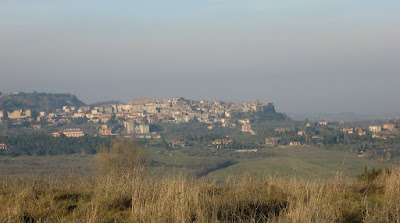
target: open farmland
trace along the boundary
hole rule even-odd
[[[252,174],[259,177],[274,176],[286,176],[302,178],[319,178],[324,179],[338,176],[338,174],[343,177],[352,177],[362,172],[365,166],[372,168],[379,168],[388,167],[395,163],[383,162],[356,157],[358,156],[346,152],[325,150],[311,147],[300,146],[296,148],[291,147],[265,148],[272,155],[264,157],[257,157],[256,154],[250,154],[252,158],[227,158],[216,156],[192,156],[188,155],[181,150],[169,150],[159,147],[150,147],[144,148],[146,160],[151,160],[149,171],[153,176],[158,177],[177,175],[189,176],[193,175],[198,176],[206,176],[211,179],[222,180],[228,177],[246,174]],[[2,175],[22,176],[27,175],[36,175],[40,176],[73,173],[81,175],[86,175],[91,171],[96,155],[88,155],[74,154],[72,155],[44,156],[0,157],[0,171]]]

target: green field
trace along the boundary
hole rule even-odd
[[[364,158],[360,158],[356,155],[340,151],[332,151],[304,146],[298,147],[289,147],[267,148],[263,149],[274,155],[261,158],[233,158],[234,164],[225,168],[218,169],[207,174],[210,179],[222,180],[228,177],[242,176],[244,174],[249,174],[262,177],[277,176],[283,176],[305,178],[318,178],[322,179],[339,176],[344,177],[352,177],[362,172],[365,166],[372,168],[377,168],[390,167],[393,163],[368,160]],[[79,175],[86,175],[90,172],[95,162],[95,155],[87,155],[76,154],[72,155],[48,156],[40,156],[0,157],[0,175],[7,175],[19,176],[28,175],[36,175],[40,176],[68,174],[72,172]],[[184,153],[180,150],[174,150],[170,151],[160,147],[144,147],[147,160],[153,160],[153,166],[149,168],[149,173],[156,177],[179,175],[188,175],[195,174],[200,169],[209,167],[216,163],[229,160],[223,157],[209,156],[191,156]]]
[[[227,168],[221,169],[208,174],[208,177],[216,179],[222,179],[228,176],[233,176],[245,174],[253,174],[259,176],[284,176],[306,178],[327,178],[339,176],[344,177],[353,177],[362,172],[365,166],[372,168],[380,168],[389,167],[393,164],[386,162],[380,162],[376,160],[368,160],[364,158],[360,158],[356,155],[340,151],[332,151],[309,147],[302,146],[297,148],[289,147],[282,147],[270,149],[275,153],[275,156],[261,159],[242,159],[236,164]]]

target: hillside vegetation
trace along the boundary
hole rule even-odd
[[[38,111],[54,111],[59,108],[63,106],[74,106],[78,107],[86,105],[85,103],[79,100],[76,95],[66,94],[39,93],[38,92],[30,93],[26,93],[20,92],[17,94],[13,94],[4,96],[0,98],[0,110],[12,111],[18,109],[30,109]]]
[[[67,154],[80,153],[95,154],[99,146],[105,145],[109,145],[111,138],[107,137],[98,137],[86,136],[77,138],[59,137],[54,137],[44,134],[25,134],[27,135],[11,136],[0,136],[0,142],[7,143],[11,148],[8,150],[0,151],[0,155],[12,156],[27,155],[34,155],[38,156],[53,155]]]
[[[133,142],[120,139],[113,142],[109,149],[104,149],[97,158],[96,173],[89,177],[78,177],[71,175],[55,178],[50,177],[45,179],[24,178],[18,179],[5,176],[0,179],[0,203],[6,205],[0,205],[0,222],[400,222],[400,169],[380,171],[366,169],[358,178],[351,181],[344,180],[340,177],[324,181],[317,181],[275,178],[262,179],[249,176],[235,179],[228,179],[221,183],[211,182],[201,178],[187,178],[179,177],[155,179],[148,175],[146,168],[147,163],[141,152]]]

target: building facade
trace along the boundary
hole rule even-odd
[[[378,133],[382,131],[382,127],[378,125],[372,125],[374,126],[369,126],[369,131],[374,133]]]

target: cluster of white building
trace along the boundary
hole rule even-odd
[[[39,122],[43,124],[52,125],[71,123],[73,119],[84,118],[88,122],[99,123],[99,134],[109,135],[113,133],[106,124],[113,118],[124,126],[126,134],[150,134],[149,125],[160,122],[171,123],[182,123],[194,120],[212,125],[219,124],[225,127],[235,127],[237,122],[232,117],[233,114],[238,112],[263,111],[266,109],[273,109],[273,103],[259,103],[257,100],[249,103],[236,103],[216,101],[208,101],[202,100],[200,101],[190,100],[180,97],[173,97],[175,98],[157,100],[153,98],[140,98],[132,99],[128,104],[112,104],[101,106],[92,107],[86,106],[81,107],[69,106],[65,106],[53,112],[41,111],[36,111],[38,112],[34,120],[31,110],[17,110],[7,114],[10,119],[23,119],[34,122]],[[249,122],[245,123],[240,123],[244,132],[254,133]],[[0,110],[0,118],[4,115]]]

